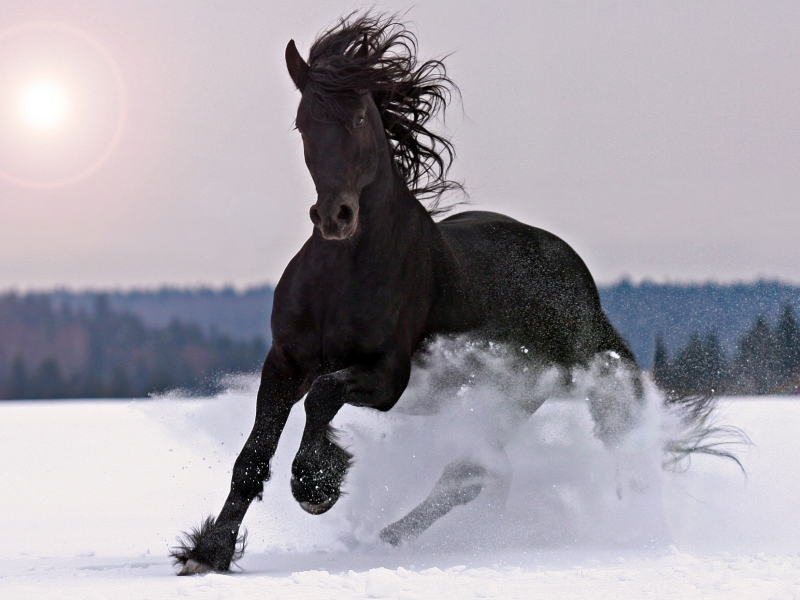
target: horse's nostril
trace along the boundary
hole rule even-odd
[[[317,206],[312,206],[309,212],[310,217],[313,223],[318,226],[321,222],[321,218],[316,207]]]
[[[348,205],[341,205],[337,214],[337,221],[343,225],[347,225],[352,221],[353,217],[353,211]]]

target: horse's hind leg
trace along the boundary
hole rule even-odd
[[[523,378],[516,371],[507,379],[495,373],[493,391],[499,390],[504,403],[481,418],[482,440],[480,458],[463,458],[450,463],[426,499],[404,517],[384,528],[379,535],[382,540],[393,545],[416,538],[440,518],[459,505],[464,505],[475,499],[479,494],[490,495],[488,499],[490,505],[501,506],[505,504],[511,481],[511,465],[504,449],[520,428],[545,401],[563,387],[564,372],[558,369],[546,368],[529,371]]]
[[[452,462],[445,468],[441,477],[425,500],[404,517],[384,528],[380,534],[381,540],[396,546],[402,541],[414,540],[437,520],[459,505],[465,505],[473,500],[490,484],[494,483],[501,493],[508,491],[508,473],[492,470],[471,459],[461,459]]]
[[[622,357],[614,351],[605,351],[596,356],[588,373],[589,379],[587,396],[590,412],[595,424],[594,431],[596,436],[608,446],[616,446],[625,434],[638,424],[643,412],[645,401],[640,369],[632,361]]]

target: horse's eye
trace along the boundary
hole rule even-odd
[[[357,128],[363,126],[365,120],[363,115],[358,115],[355,117],[354,126]]]

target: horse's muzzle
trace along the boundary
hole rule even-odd
[[[357,194],[343,193],[325,199],[319,198],[316,204],[312,206],[309,212],[311,220],[320,231],[326,240],[344,240],[353,236],[357,230],[359,206]]]

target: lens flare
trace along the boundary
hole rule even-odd
[[[0,31],[0,181],[29,189],[52,190],[75,184],[94,174],[112,155],[124,131],[127,109],[126,93],[121,71],[111,54],[96,40],[83,31],[64,24],[47,22],[28,22]]]
[[[53,129],[64,121],[68,111],[69,105],[67,94],[61,86],[53,81],[43,80],[37,80],[27,84],[20,93],[18,106],[21,117],[26,124],[34,129],[43,130]]]

